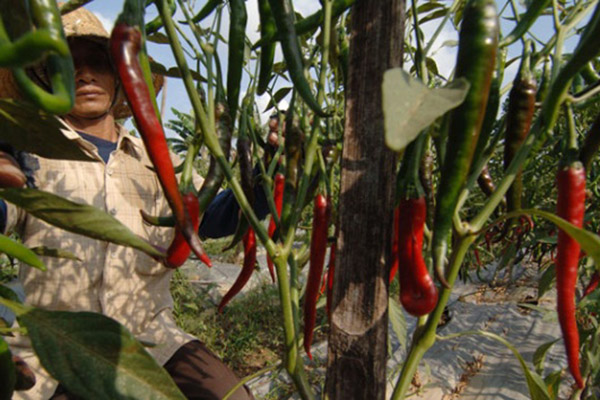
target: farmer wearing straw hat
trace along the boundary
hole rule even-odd
[[[239,380],[231,370],[194,337],[180,330],[174,322],[169,284],[173,272],[140,251],[66,232],[24,213],[10,204],[0,202],[0,229],[4,225],[5,230],[16,229],[27,247],[43,246],[63,249],[76,255],[83,261],[44,257],[47,272],[23,266],[19,271],[19,279],[24,289],[27,303],[43,309],[69,311],[89,311],[102,313],[120,322],[140,340],[156,344],[146,350],[169,372],[186,397],[196,399],[214,399],[223,397]],[[169,209],[141,140],[128,134],[116,121],[129,115],[129,111],[120,93],[118,80],[111,66],[107,50],[109,35],[95,16],[81,8],[64,16],[63,23],[75,65],[76,99],[74,108],[62,118],[64,136],[72,141],[96,161],[90,162],[47,159],[27,154],[27,162],[35,187],[81,203],[87,203],[109,212],[135,233],[155,244],[168,247],[173,235],[172,230],[145,225],[139,215],[140,208],[156,215],[167,214]],[[9,337],[12,352],[24,359],[36,374],[37,382],[31,390],[15,392],[15,398],[30,399],[75,399],[43,370],[26,336]],[[216,237],[232,234],[235,228],[239,209],[230,191],[220,193],[207,210],[200,229],[201,236]],[[18,96],[6,70],[0,72],[0,95],[5,98]],[[262,190],[257,190],[257,213],[261,219],[268,213]],[[253,397],[245,387],[240,387],[230,399],[247,399]],[[37,68],[29,72],[43,82],[43,69]],[[159,88],[163,80],[155,76],[154,85]]]

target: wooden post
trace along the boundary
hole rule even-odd
[[[385,146],[382,104],[382,83],[385,70],[402,65],[404,18],[404,0],[360,0],[353,6],[351,17],[352,24],[350,44],[349,75],[346,97],[346,112],[339,212],[339,227],[328,354],[328,365],[326,383],[326,397],[330,399],[364,399],[373,400],[385,398],[388,325],[388,274],[392,232],[396,155]]]

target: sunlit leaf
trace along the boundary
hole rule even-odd
[[[9,256],[15,258],[41,270],[47,270],[44,264],[32,250],[20,243],[4,235],[0,234],[0,253],[4,253]]]
[[[388,317],[392,325],[392,329],[398,340],[402,348],[406,350],[407,342],[406,344],[407,336],[407,326],[405,316],[401,306],[395,299],[389,298],[388,301]]]
[[[135,248],[155,257],[164,257],[163,253],[158,250],[149,243],[132,232],[124,225],[112,216],[101,210],[92,206],[73,202],[51,193],[29,188],[17,189],[0,189],[0,197],[20,207],[30,214],[55,226],[71,232],[106,241]]]
[[[65,386],[68,391],[83,398],[94,399],[152,399],[156,400],[185,399],[166,371],[147,353],[142,344],[137,341],[130,332],[114,320],[101,314],[86,312],[47,311],[0,299],[0,303],[9,307],[17,314],[20,325],[26,327],[34,349],[45,369]]]
[[[470,84],[464,79],[457,80],[442,88],[429,88],[420,81],[398,67],[385,72],[383,83],[383,106],[385,130],[385,138],[387,146],[393,150],[400,151],[406,147],[424,129],[449,110],[461,104],[465,97]]]
[[[9,99],[0,99],[0,141],[13,145],[16,149],[39,155],[45,158],[87,161],[92,159],[73,141],[65,137],[60,130],[64,127],[57,118],[38,109],[24,103]]]

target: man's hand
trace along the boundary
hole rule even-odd
[[[17,187],[19,188],[24,186],[26,182],[26,175],[22,172],[18,163],[12,156],[0,150],[0,188],[13,187]]]

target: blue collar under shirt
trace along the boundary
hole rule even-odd
[[[107,163],[111,153],[117,148],[117,142],[113,142],[79,131],[76,132],[83,138],[96,146],[99,154],[105,163]]]

